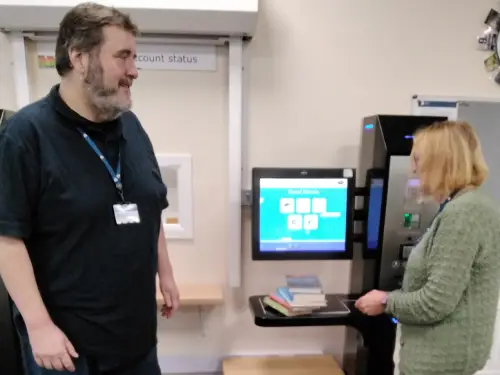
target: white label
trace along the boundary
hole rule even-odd
[[[217,61],[216,46],[204,45],[159,45],[137,44],[137,52],[136,65],[139,70],[170,70],[193,71],[217,71]],[[40,68],[55,68],[55,43],[41,42],[37,46],[38,64]]]

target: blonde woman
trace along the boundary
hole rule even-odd
[[[411,155],[412,167],[420,179],[422,194],[440,203],[440,209],[426,233],[412,251],[406,269],[402,289],[388,293],[374,290],[361,297],[356,304],[358,309],[368,315],[390,314],[398,320],[401,326],[399,369],[400,375],[472,375],[484,367],[490,355],[499,296],[500,276],[500,212],[495,204],[479,189],[489,174],[477,136],[469,123],[448,121],[435,124],[416,133]]]

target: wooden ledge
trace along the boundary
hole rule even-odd
[[[178,285],[180,296],[180,306],[213,306],[222,304],[224,300],[222,287],[218,285],[204,284],[194,284],[184,285]],[[156,297],[158,305],[161,306],[164,304],[164,299],[158,287]]]
[[[303,356],[298,355],[296,356],[275,356],[253,357],[236,357],[224,359],[222,365],[223,375],[309,375],[313,374],[318,375],[345,375],[333,357],[326,355]]]

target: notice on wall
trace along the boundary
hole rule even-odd
[[[446,117],[450,120],[456,120],[458,103],[459,99],[455,97],[447,97],[416,95],[412,97],[412,107],[411,114],[421,116],[439,116]]]
[[[168,70],[191,71],[217,71],[217,55],[216,46],[204,45],[179,45],[159,44],[155,45],[141,44],[137,44],[137,50],[136,65],[139,70]],[[37,56],[39,68],[55,68],[55,43],[43,42],[37,43]]]

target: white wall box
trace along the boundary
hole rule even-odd
[[[165,209],[162,215],[162,221],[165,233],[167,239],[192,239],[194,235],[193,232],[193,198],[192,165],[190,154],[156,154],[162,178],[168,190],[167,196],[169,203],[169,207]]]

